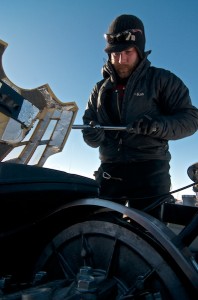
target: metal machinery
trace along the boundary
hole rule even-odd
[[[48,157],[62,151],[74,121],[78,108],[75,103],[63,103],[57,99],[47,84],[32,90],[20,89],[7,78],[0,63],[0,176],[0,300],[33,300],[44,299],[61,300],[99,300],[122,300],[127,299],[144,300],[187,300],[198,299],[198,220],[197,207],[178,204],[172,204],[160,199],[158,204],[163,208],[162,220],[158,220],[145,211],[136,210],[98,197],[98,186],[93,179],[43,167]],[[196,191],[198,179],[198,164],[193,164],[187,171]],[[1,58],[7,44],[0,41]]]

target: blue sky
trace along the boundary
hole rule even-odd
[[[198,61],[197,55],[198,43],[197,33],[198,29],[198,2],[194,0],[119,0],[15,0],[0,0],[1,18],[0,39],[9,44],[3,56],[3,68],[8,78],[15,84],[24,89],[33,89],[47,82],[57,98],[63,102],[75,101],[79,108],[76,119],[74,124],[82,124],[82,116],[90,93],[95,83],[101,79],[101,69],[107,57],[104,51],[105,43],[103,36],[112,20],[117,16],[124,13],[136,15],[141,18],[145,26],[146,38],[146,50],[153,50],[149,58],[152,65],[170,70],[182,79],[189,89],[193,104],[198,107],[198,83],[197,79]],[[84,143],[80,130],[73,129],[62,152],[49,158],[45,166],[52,168],[93,178],[93,171],[99,167],[98,150],[91,148]],[[192,183],[187,174],[187,168],[192,164],[198,161],[198,135],[196,132],[193,136],[180,140],[170,142],[170,150],[172,155],[171,168],[172,191]],[[193,193],[192,188],[183,190],[182,194],[189,194]],[[179,198],[181,193],[173,195]]]

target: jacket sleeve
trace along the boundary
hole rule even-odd
[[[85,125],[89,125],[92,120],[95,124],[99,124],[97,116],[97,109],[98,89],[98,85],[96,84],[92,91],[87,104],[86,107],[83,117],[83,124]],[[90,146],[94,148],[95,148],[99,147],[102,142],[105,138],[105,133],[103,129],[89,128],[87,129],[83,129],[82,132],[84,141]]]
[[[188,89],[180,78],[170,72],[167,80],[163,82],[161,91],[160,100],[160,107],[162,107],[162,114],[160,117],[156,118],[160,125],[158,130],[152,135],[163,139],[170,140],[175,140],[184,138],[193,134],[198,130],[198,109],[194,106],[192,104]]]

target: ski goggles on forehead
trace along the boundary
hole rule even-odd
[[[137,40],[136,39],[135,33],[140,32],[142,35],[142,30],[140,29],[131,29],[115,34],[104,34],[104,36],[107,42],[110,44],[117,42],[133,41]]]

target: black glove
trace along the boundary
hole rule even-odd
[[[93,121],[92,120],[89,124],[90,127],[86,128],[82,130],[83,136],[86,141],[90,143],[88,144],[92,143],[96,146],[97,146],[103,141],[105,137],[105,133],[103,128],[99,128],[101,127]]]
[[[144,115],[143,117],[128,125],[126,130],[128,131],[126,132],[138,134],[149,135],[154,134],[161,129],[162,125],[158,121],[154,120],[149,116],[148,115]]]

